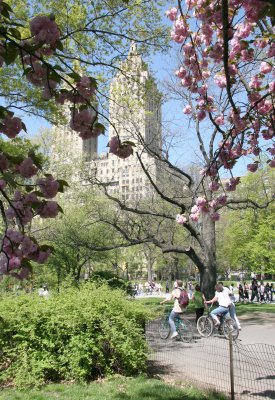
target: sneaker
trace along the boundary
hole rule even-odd
[[[174,338],[178,336],[178,332],[174,332],[171,336],[171,338]]]

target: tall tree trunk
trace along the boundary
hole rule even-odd
[[[203,265],[199,266],[200,276],[201,290],[205,295],[208,300],[214,296],[217,273],[216,256],[215,226],[215,222],[211,220],[211,219],[208,213],[203,213],[202,230],[202,237],[204,242],[203,255]]]

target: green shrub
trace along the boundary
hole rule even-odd
[[[145,314],[144,307],[137,302],[128,301],[120,290],[114,290],[106,285],[97,287],[93,284],[85,284],[79,289],[69,289],[47,299],[39,298],[37,294],[3,298],[0,304],[0,370],[0,384],[10,383],[17,386],[38,385],[50,381],[58,382],[64,380],[86,381],[113,373],[131,375],[144,370],[145,366],[147,350],[144,334]]]

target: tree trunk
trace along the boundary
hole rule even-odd
[[[202,237],[204,242],[203,255],[203,265],[199,266],[200,275],[200,279],[201,289],[207,299],[211,299],[214,295],[215,291],[215,287],[217,275],[216,254],[215,231],[215,222],[211,220],[208,213],[204,213],[202,223]]]

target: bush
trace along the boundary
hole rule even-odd
[[[120,290],[114,290],[106,285],[97,287],[93,284],[85,284],[79,289],[69,289],[47,299],[40,298],[36,295],[28,295],[3,298],[0,307],[0,353],[0,383],[5,384],[9,383],[18,386],[39,385],[49,381],[60,381],[65,380],[86,381],[113,373],[131,375],[144,370],[145,366],[147,350],[144,334],[145,314],[144,307],[137,302],[129,302]]]

